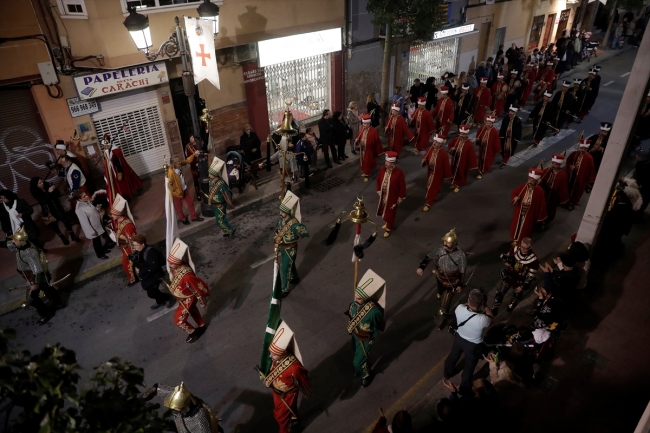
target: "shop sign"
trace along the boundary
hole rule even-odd
[[[143,87],[153,86],[161,83],[168,82],[168,76],[165,63],[159,62],[157,63],[149,64],[117,70],[100,72],[82,76],[74,77],[74,82],[81,100],[85,100],[119,93],[132,90]]]
[[[74,118],[93,113],[98,112],[99,108],[97,102],[93,99],[89,99],[84,101],[80,101],[77,97],[67,99],[67,103],[72,117]]]
[[[259,58],[259,67],[263,67],[271,65],[333,52],[341,51],[342,42],[341,28],[334,28],[328,30],[313,32],[273,39],[258,42]]]
[[[433,40],[441,39],[448,37],[457,36],[474,31],[474,23],[466,25],[452,28],[434,32]]]

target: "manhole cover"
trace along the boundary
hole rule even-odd
[[[344,180],[340,178],[336,177],[332,177],[324,180],[318,184],[314,186],[313,185],[313,189],[319,192],[324,192],[344,184]]]

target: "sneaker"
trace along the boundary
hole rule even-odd
[[[157,303],[153,304],[150,308],[150,309],[155,310],[163,306],[165,304],[160,304]]]
[[[52,312],[45,316],[43,316],[36,322],[37,326],[39,326],[43,325],[49,321],[50,319],[54,317],[54,312]]]

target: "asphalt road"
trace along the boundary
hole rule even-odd
[[[613,121],[625,85],[636,51],[631,51],[601,63],[603,76],[599,97],[590,116],[538,150],[521,152],[532,142],[528,137],[520,147],[519,166],[499,170],[500,156],[489,173],[479,181],[472,176],[470,183],[455,195],[445,183],[438,200],[428,213],[423,212],[425,172],[420,166],[420,158],[404,152],[399,164],[407,176],[407,198],[398,210],[397,227],[389,239],[379,237],[359,266],[361,274],[370,267],[387,280],[387,328],[378,338],[370,356],[377,376],[369,389],[361,388],[360,380],[353,378],[351,341],[346,331],[347,319],[343,314],[353,295],[352,243],[354,235],[353,224],[345,223],[333,247],[322,245],[340,211],[351,210],[356,195],[363,195],[373,220],[377,202],[374,180],[364,185],[355,166],[336,171],[328,179],[331,189],[300,193],[303,221],[312,235],[299,243],[298,271],[303,280],[282,304],[282,316],[294,330],[313,385],[314,398],[302,401],[300,410],[305,432],[341,431],[350,432],[364,431],[377,418],[378,409],[409,401],[426,392],[426,385],[442,379],[441,365],[452,343],[450,334],[436,330],[438,303],[432,290],[434,279],[429,271],[421,278],[414,273],[422,257],[440,243],[440,237],[453,227],[459,233],[460,247],[469,253],[469,272],[475,271],[471,285],[492,290],[498,280],[499,254],[507,250],[512,209],[509,199],[510,190],[526,180],[527,168],[573,145],[583,128],[586,135],[597,133],[600,121]],[[234,219],[237,235],[234,239],[224,239],[216,227],[186,239],[199,274],[208,282],[212,293],[204,316],[210,328],[196,344],[185,344],[186,335],[173,324],[173,312],[154,317],[159,312],[148,309],[152,303],[138,287],[126,288],[122,269],[114,270],[76,287],[70,295],[69,305],[45,326],[35,327],[37,318],[33,309],[22,310],[0,317],[0,326],[16,328],[21,346],[32,351],[57,342],[76,351],[85,374],[110,357],[119,356],[145,368],[147,382],[177,385],[182,379],[189,389],[215,407],[227,432],[277,432],[272,415],[272,393],[264,388],[253,368],[259,362],[272,284],[272,234],[278,218],[277,203],[270,203]],[[570,235],[577,230],[588,196],[573,213],[561,208],[555,221],[545,232],[534,233],[534,250],[546,260],[568,243]],[[363,240],[371,233],[369,225],[363,226]],[[453,301],[461,301],[469,289]],[[524,121],[528,113],[519,113]]]

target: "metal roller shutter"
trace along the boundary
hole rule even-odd
[[[162,169],[165,155],[170,155],[169,147],[156,91],[143,89],[130,92],[127,96],[119,95],[105,97],[98,99],[101,111],[92,115],[93,122],[98,138],[108,132],[120,147],[127,161],[137,174],[141,175]]]
[[[48,169],[43,164],[54,159],[36,107],[29,88],[7,89],[0,90],[0,189],[7,189],[12,191],[32,205],[36,202],[29,191],[29,182],[32,177],[42,177],[48,175]],[[55,172],[49,174],[48,180],[56,181],[57,177]]]

